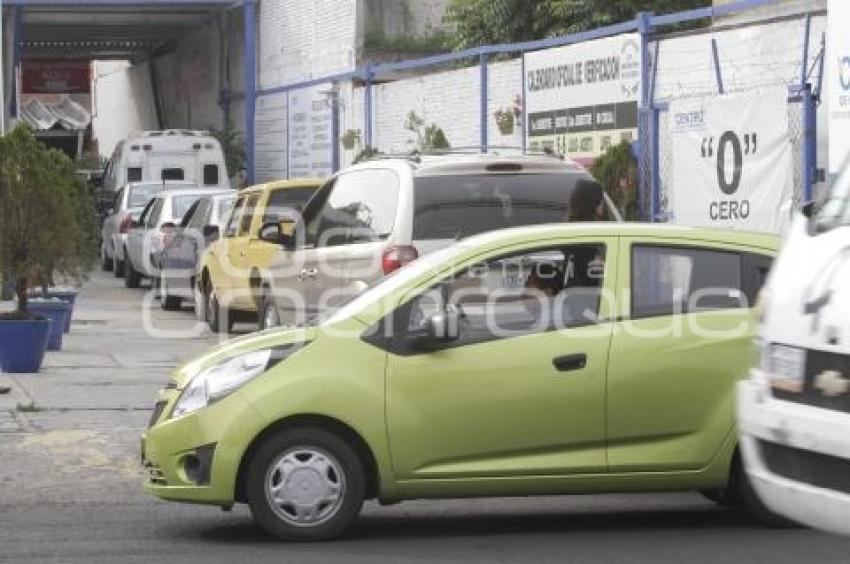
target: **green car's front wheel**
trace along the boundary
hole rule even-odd
[[[355,520],[362,506],[365,493],[365,475],[362,463],[356,452],[346,441],[323,429],[314,427],[304,427],[287,430],[268,439],[256,452],[249,466],[247,484],[248,501],[254,518],[261,527],[274,536],[286,540],[310,541],[331,539],[343,533]]]

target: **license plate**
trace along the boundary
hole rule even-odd
[[[804,384],[805,350],[781,345],[772,345],[769,354],[769,376],[772,387],[786,392],[799,393],[803,392]]]

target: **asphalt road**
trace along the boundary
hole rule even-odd
[[[12,395],[0,396],[0,562],[114,563],[118,562],[219,563],[246,562],[461,562],[726,563],[850,563],[850,540],[806,530],[774,530],[763,528],[738,512],[718,508],[694,493],[407,502],[387,508],[369,504],[353,530],[342,540],[319,544],[280,544],[254,527],[246,507],[236,507],[231,514],[212,508],[173,504],[150,499],[141,492],[137,456],[138,440],[156,391],[171,368],[183,358],[212,344],[212,335],[183,333],[194,324],[190,312],[163,313],[139,291],[127,290],[100,273],[91,280],[79,302],[77,318],[63,353],[50,353],[41,375],[11,377],[0,375],[0,385],[12,385]],[[149,323],[166,333],[154,338],[141,329],[146,315]]]

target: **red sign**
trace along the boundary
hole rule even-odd
[[[69,94],[82,93],[91,93],[91,63],[86,60],[29,60],[25,59],[22,64],[22,92],[32,94],[44,94],[65,93]]]

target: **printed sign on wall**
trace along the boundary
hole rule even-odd
[[[287,93],[279,93],[258,98],[255,117],[255,174],[257,183],[282,179],[287,177],[287,149],[286,145],[287,133]]]
[[[638,109],[641,93],[641,57],[640,40],[637,34],[623,35],[525,54],[525,90],[527,113],[526,134],[529,148],[536,150],[549,148],[576,160],[586,162],[604,153],[607,148],[624,140],[630,141],[637,137]]]
[[[22,62],[21,79],[22,84],[21,89],[24,94],[52,94],[56,93],[71,94],[87,94],[91,92],[91,62],[87,60],[34,60],[26,59]]]
[[[289,92],[288,145],[288,178],[321,177],[331,176],[333,167],[333,144],[331,96],[328,91],[331,87],[328,84]]]
[[[789,221],[793,187],[793,166],[787,114],[787,90],[778,89],[747,96],[724,96],[695,100],[682,100],[671,103],[669,107],[673,165],[672,183],[668,190],[673,221],[678,224],[740,229],[778,233]]]

